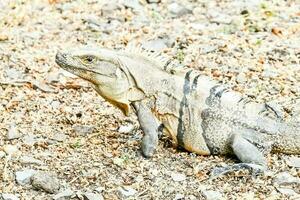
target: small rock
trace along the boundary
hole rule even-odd
[[[147,0],[147,3],[160,3],[162,1],[160,0]]]
[[[132,196],[138,192],[134,189],[130,187],[121,187],[123,188],[119,188],[119,191],[121,195],[125,197]]]
[[[33,146],[38,140],[35,135],[31,134],[29,134],[23,137],[23,141],[26,145]]]
[[[7,77],[12,80],[21,79],[23,79],[24,74],[22,72],[15,68],[6,68],[4,72],[5,72],[6,76]]]
[[[222,198],[222,194],[220,192],[211,190],[206,190],[202,192],[204,196],[207,200],[221,200]]]
[[[191,10],[188,9],[182,5],[178,4],[174,2],[175,3],[171,3],[168,7],[168,11],[169,10],[171,14],[175,15],[176,17],[180,17],[186,14],[191,13]]]
[[[173,200],[183,200],[184,199],[184,195],[179,193],[180,194],[176,194]]]
[[[129,133],[134,129],[134,125],[132,124],[128,124],[126,125],[121,125],[118,130],[118,132],[123,133]]]
[[[31,183],[33,187],[37,189],[41,189],[49,193],[54,193],[58,191],[60,187],[60,184],[57,178],[56,178],[52,175],[46,172],[45,172],[39,171],[41,172],[38,172],[31,177],[32,183]]]
[[[279,185],[286,185],[296,183],[300,184],[300,178],[297,178],[291,175],[287,172],[282,172],[278,174],[277,174],[275,178],[274,179],[274,183],[278,184]]]
[[[232,17],[226,14],[224,14],[211,10],[207,13],[209,13],[210,22],[222,24],[230,24],[232,21]]]
[[[54,110],[60,109],[59,108],[61,104],[59,101],[54,101],[56,100],[52,101],[51,102],[50,104],[52,108]]]
[[[18,154],[19,150],[17,146],[13,145],[5,145],[3,148],[3,149],[6,154],[11,156],[14,155]]]
[[[67,136],[65,134],[61,133],[55,133],[51,138],[51,139],[56,141],[61,142],[65,141],[67,138]]]
[[[10,126],[7,133],[7,139],[10,140],[16,139],[21,137],[21,135],[19,131],[17,129],[15,124],[14,124],[10,125]]]
[[[102,195],[100,194],[90,193],[88,192],[83,194],[85,200],[103,200],[104,199]]]
[[[202,23],[192,23],[190,24],[191,28],[192,28],[198,31],[202,31],[207,29],[207,27]]]
[[[126,7],[131,8],[136,11],[141,11],[143,8],[139,2],[138,0],[122,0],[121,3]]]
[[[293,156],[291,157],[287,157],[285,158],[286,162],[288,165],[288,166],[298,168],[300,168],[300,158],[298,157]]]
[[[142,42],[142,46],[146,49],[151,50],[158,52],[162,51],[163,49],[167,48],[167,47],[166,43],[164,39],[155,39],[157,40],[153,40],[147,41],[143,43]]]
[[[120,166],[118,167],[122,167],[124,164],[124,159],[118,157],[114,157],[116,158],[113,158],[113,162],[114,164]]]
[[[20,162],[23,164],[30,164],[43,165],[43,162],[39,160],[29,156],[23,156],[20,158]]]
[[[112,2],[108,2],[104,4],[103,4],[101,9],[102,13],[103,16],[107,16],[113,13],[117,10],[120,9],[120,6],[118,2],[110,1]]]
[[[2,35],[1,33],[0,38],[0,42],[5,41],[9,39],[7,35]]]
[[[296,193],[293,189],[287,188],[276,188],[279,192],[285,195],[290,196],[298,195],[298,193]]]
[[[53,198],[53,200],[59,200],[70,199],[70,198],[74,193],[72,190],[68,189],[65,190],[61,192],[60,192],[51,198]]]
[[[204,45],[206,46],[202,46],[200,49],[200,53],[203,54],[207,54],[215,51],[215,49],[216,51],[218,47],[216,46],[208,45]]]
[[[195,196],[193,195],[189,195],[188,194],[187,199],[192,200],[196,200],[199,199]]]
[[[0,159],[5,157],[6,153],[4,151],[0,151]]]
[[[81,136],[85,136],[92,133],[94,129],[94,126],[86,125],[75,125],[74,124],[73,129],[77,135]]]
[[[236,79],[237,82],[239,83],[243,83],[247,82],[246,74],[244,73],[239,73]]]
[[[184,181],[186,179],[186,175],[185,174],[177,173],[173,173],[172,172],[171,177],[173,180],[173,181],[177,182]]]
[[[30,183],[31,178],[36,172],[35,170],[31,169],[26,169],[22,171],[17,171],[16,174],[16,180],[18,184],[23,185]]]
[[[19,200],[19,197],[15,196],[17,195],[6,193],[2,193],[1,195],[3,200]]]

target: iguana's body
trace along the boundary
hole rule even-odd
[[[266,163],[263,155],[258,147],[270,144],[274,151],[292,154],[300,154],[300,132],[299,127],[287,125],[276,117],[276,111],[266,105],[254,103],[244,98],[238,93],[231,91],[193,69],[176,67],[173,63],[160,56],[156,56],[151,53],[140,51],[114,51],[102,49],[92,49],[88,50],[77,50],[67,53],[58,53],[55,60],[62,68],[91,82],[95,90],[104,98],[119,108],[128,116],[132,104],[135,109],[141,126],[145,134],[142,144],[143,155],[151,156],[157,144],[157,132],[161,130],[170,136],[175,146],[180,146],[191,152],[202,155],[234,153],[242,162],[265,165]]]

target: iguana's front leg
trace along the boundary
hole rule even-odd
[[[155,117],[152,113],[150,109],[144,104],[140,102],[134,102],[133,105],[137,113],[138,120],[142,129],[144,133],[141,146],[142,152],[145,157],[151,157],[154,153],[158,144],[158,129],[159,125]]]

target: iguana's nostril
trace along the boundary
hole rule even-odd
[[[67,57],[67,54],[65,53],[57,52],[56,57],[56,59],[65,58]]]

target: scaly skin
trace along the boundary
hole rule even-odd
[[[105,99],[120,109],[127,115],[134,109],[137,115],[144,134],[142,145],[143,154],[148,157],[152,156],[157,145],[157,135],[160,130],[169,135],[172,139],[174,146],[181,146],[187,150],[201,155],[222,154],[234,154],[243,162],[266,166],[266,161],[262,151],[268,146],[275,152],[280,152],[290,154],[300,154],[300,127],[289,125],[277,117],[276,111],[265,104],[257,104],[244,97],[240,94],[232,91],[205,76],[201,75],[197,70],[178,66],[162,56],[140,50],[118,51],[96,48],[94,49],[82,49],[56,54],[56,62],[60,67],[90,82],[95,90]]]

